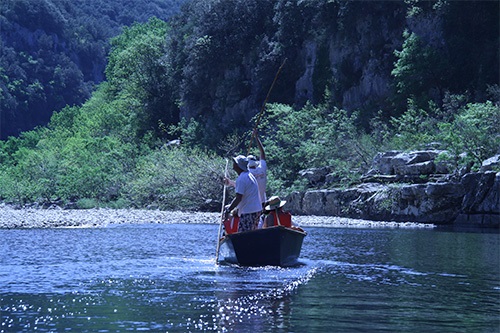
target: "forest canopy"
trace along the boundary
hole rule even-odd
[[[0,77],[0,139],[5,139],[9,136],[16,136],[23,131],[30,130],[39,125],[46,125],[54,111],[58,111],[67,105],[80,105],[89,98],[95,86],[104,80],[104,73],[110,48],[109,40],[121,32],[123,27],[129,26],[136,22],[145,22],[152,16],[166,20],[178,11],[184,0],[89,0],[82,1],[61,0],[2,0],[0,4],[0,34],[1,38]]]

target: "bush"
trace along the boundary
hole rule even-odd
[[[500,153],[500,111],[499,106],[489,101],[485,103],[471,103],[462,108],[451,123],[439,123],[438,126],[441,132],[439,137],[456,156],[466,152],[468,157],[462,162],[472,161],[477,168],[481,165],[484,160],[496,154]]]
[[[357,176],[353,174],[353,170],[358,171],[367,169],[373,156],[374,142],[369,136],[362,133],[356,127],[357,117],[356,113],[349,115],[346,111],[324,105],[315,106],[308,104],[298,111],[284,104],[270,104],[267,109],[266,117],[261,126],[262,135],[268,161],[270,179],[268,185],[270,191],[277,193],[304,189],[307,184],[298,177],[298,172],[306,168],[330,166],[341,180],[341,184],[347,184],[356,180]]]
[[[220,201],[222,194],[222,178],[224,174],[224,160],[212,153],[190,148],[165,146],[160,149],[152,151],[139,159],[131,181],[127,186],[125,196],[134,206],[143,207],[152,205],[162,209],[195,209],[203,205],[208,201]]]
[[[430,117],[427,111],[417,106],[412,99],[408,99],[408,106],[406,111],[399,117],[392,117],[390,121],[394,131],[391,145],[396,149],[406,150],[411,149],[420,148],[435,140],[438,131],[436,118]]]
[[[89,198],[84,198],[77,200],[76,204],[79,209],[87,209],[98,208],[99,206],[99,204],[97,200]]]

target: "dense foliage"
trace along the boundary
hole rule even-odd
[[[476,171],[481,165],[482,161],[500,152],[500,114],[498,102],[474,103],[459,106],[449,117],[444,117],[444,109],[432,110],[441,116],[431,117],[424,109],[419,109],[412,103],[408,106],[408,110],[400,117],[392,118],[389,124],[373,120],[373,131],[369,134],[356,126],[358,114],[349,115],[344,111],[325,105],[313,106],[309,104],[299,110],[295,110],[289,106],[280,104],[270,105],[268,109],[268,122],[263,126],[262,133],[269,158],[270,170],[273,190],[287,193],[293,189],[304,189],[304,179],[297,177],[299,171],[307,168],[329,166],[334,170],[337,183],[346,185],[357,181],[360,176],[370,168],[373,157],[379,151],[398,149],[402,151],[433,148],[448,151],[445,158],[457,168],[469,164],[475,166]],[[452,99],[463,99],[463,96],[453,96]]]
[[[499,32],[499,2],[484,1],[292,1],[288,0],[270,1],[247,0],[243,1],[191,1],[184,11],[172,21],[172,32],[169,36],[169,54],[174,82],[171,87],[178,101],[180,116],[199,120],[205,134],[203,140],[209,147],[222,140],[225,134],[234,130],[248,129],[248,121],[259,109],[277,69],[286,57],[287,63],[273,91],[270,101],[292,105],[297,109],[309,102],[316,104],[324,102],[349,112],[359,111],[359,124],[369,131],[369,123],[380,111],[386,120],[404,113],[409,98],[421,108],[426,108],[429,100],[441,107],[446,94],[466,94],[470,102],[483,102],[492,96],[487,95],[488,86],[498,84]]]
[[[448,158],[458,166],[470,163],[476,169],[484,159],[500,152],[500,123],[498,73],[498,51],[486,50],[488,54],[467,66],[457,44],[445,49],[430,42],[415,29],[401,30],[401,44],[390,52],[387,74],[394,91],[383,103],[367,104],[360,108],[348,109],[340,107],[340,90],[346,90],[361,74],[347,62],[337,74],[327,74],[331,66],[321,52],[313,65],[325,69],[314,76],[321,89],[299,104],[288,84],[295,82],[302,54],[298,47],[310,38],[322,39],[337,34],[343,38],[357,34],[359,14],[368,11],[360,2],[324,1],[242,1],[193,1],[170,23],[154,18],[145,23],[132,25],[110,41],[109,61],[105,71],[107,80],[102,82],[83,105],[65,107],[53,114],[48,125],[0,142],[0,200],[19,203],[60,201],[86,207],[101,204],[117,207],[130,206],[169,209],[198,209],[220,200],[225,157],[238,153],[259,155],[255,145],[248,152],[249,134],[255,121],[256,110],[249,116],[246,112],[263,100],[277,68],[285,55],[290,57],[259,125],[259,133],[266,149],[269,168],[268,193],[283,195],[307,185],[297,176],[300,170],[313,167],[331,166],[335,171],[336,185],[351,185],[366,170],[377,151],[393,149],[422,149],[430,146],[449,151]],[[450,12],[460,20],[470,22],[454,3],[439,1],[432,6],[427,2],[415,7],[405,5],[408,22],[416,16],[445,10],[446,31],[455,27]],[[446,40],[462,43],[465,56],[477,56],[469,38],[477,38],[478,34],[456,28],[463,33]],[[480,23],[484,33],[481,40],[488,49],[487,41],[499,44]],[[367,6],[377,13],[382,11],[384,4],[377,3]],[[395,2],[385,2],[391,11],[402,5]],[[492,71],[486,74],[481,69],[489,63]],[[333,24],[328,20],[334,13],[339,14]],[[302,19],[309,30],[299,30]],[[30,91],[29,98],[38,96]]]
[[[63,0],[2,0],[0,4],[0,27],[1,44],[0,71],[0,139],[5,139],[11,135],[17,135],[22,131],[29,130],[39,125],[45,125],[54,111],[58,111],[67,105],[79,105],[89,98],[94,85],[103,82],[107,56],[110,48],[109,39],[119,34],[124,26],[129,26],[135,22],[146,22],[152,15],[165,20],[178,11],[184,0],[87,0],[83,1]]]

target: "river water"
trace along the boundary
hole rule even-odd
[[[304,227],[309,234],[304,240],[300,266],[288,268],[243,268],[232,265],[216,265],[214,261],[218,224],[122,224],[98,228],[0,229],[0,290],[1,332],[190,332],[205,331],[230,332],[500,332],[500,239],[498,233],[445,232],[433,229]]]

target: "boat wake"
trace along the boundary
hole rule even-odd
[[[318,267],[311,267],[303,264],[298,268],[283,268],[274,266],[256,267],[241,267],[229,264],[222,268],[243,272],[240,277],[249,275],[255,279],[250,278],[240,284],[232,281],[233,285],[224,289],[218,296],[216,301],[210,304],[204,304],[203,307],[213,306],[213,317],[201,316],[197,318],[191,318],[187,324],[187,328],[221,331],[237,331],[244,326],[248,332],[248,325],[254,326],[258,329],[259,325],[267,326],[270,318],[282,318],[288,314],[291,300],[300,287],[308,283],[318,272]]]

